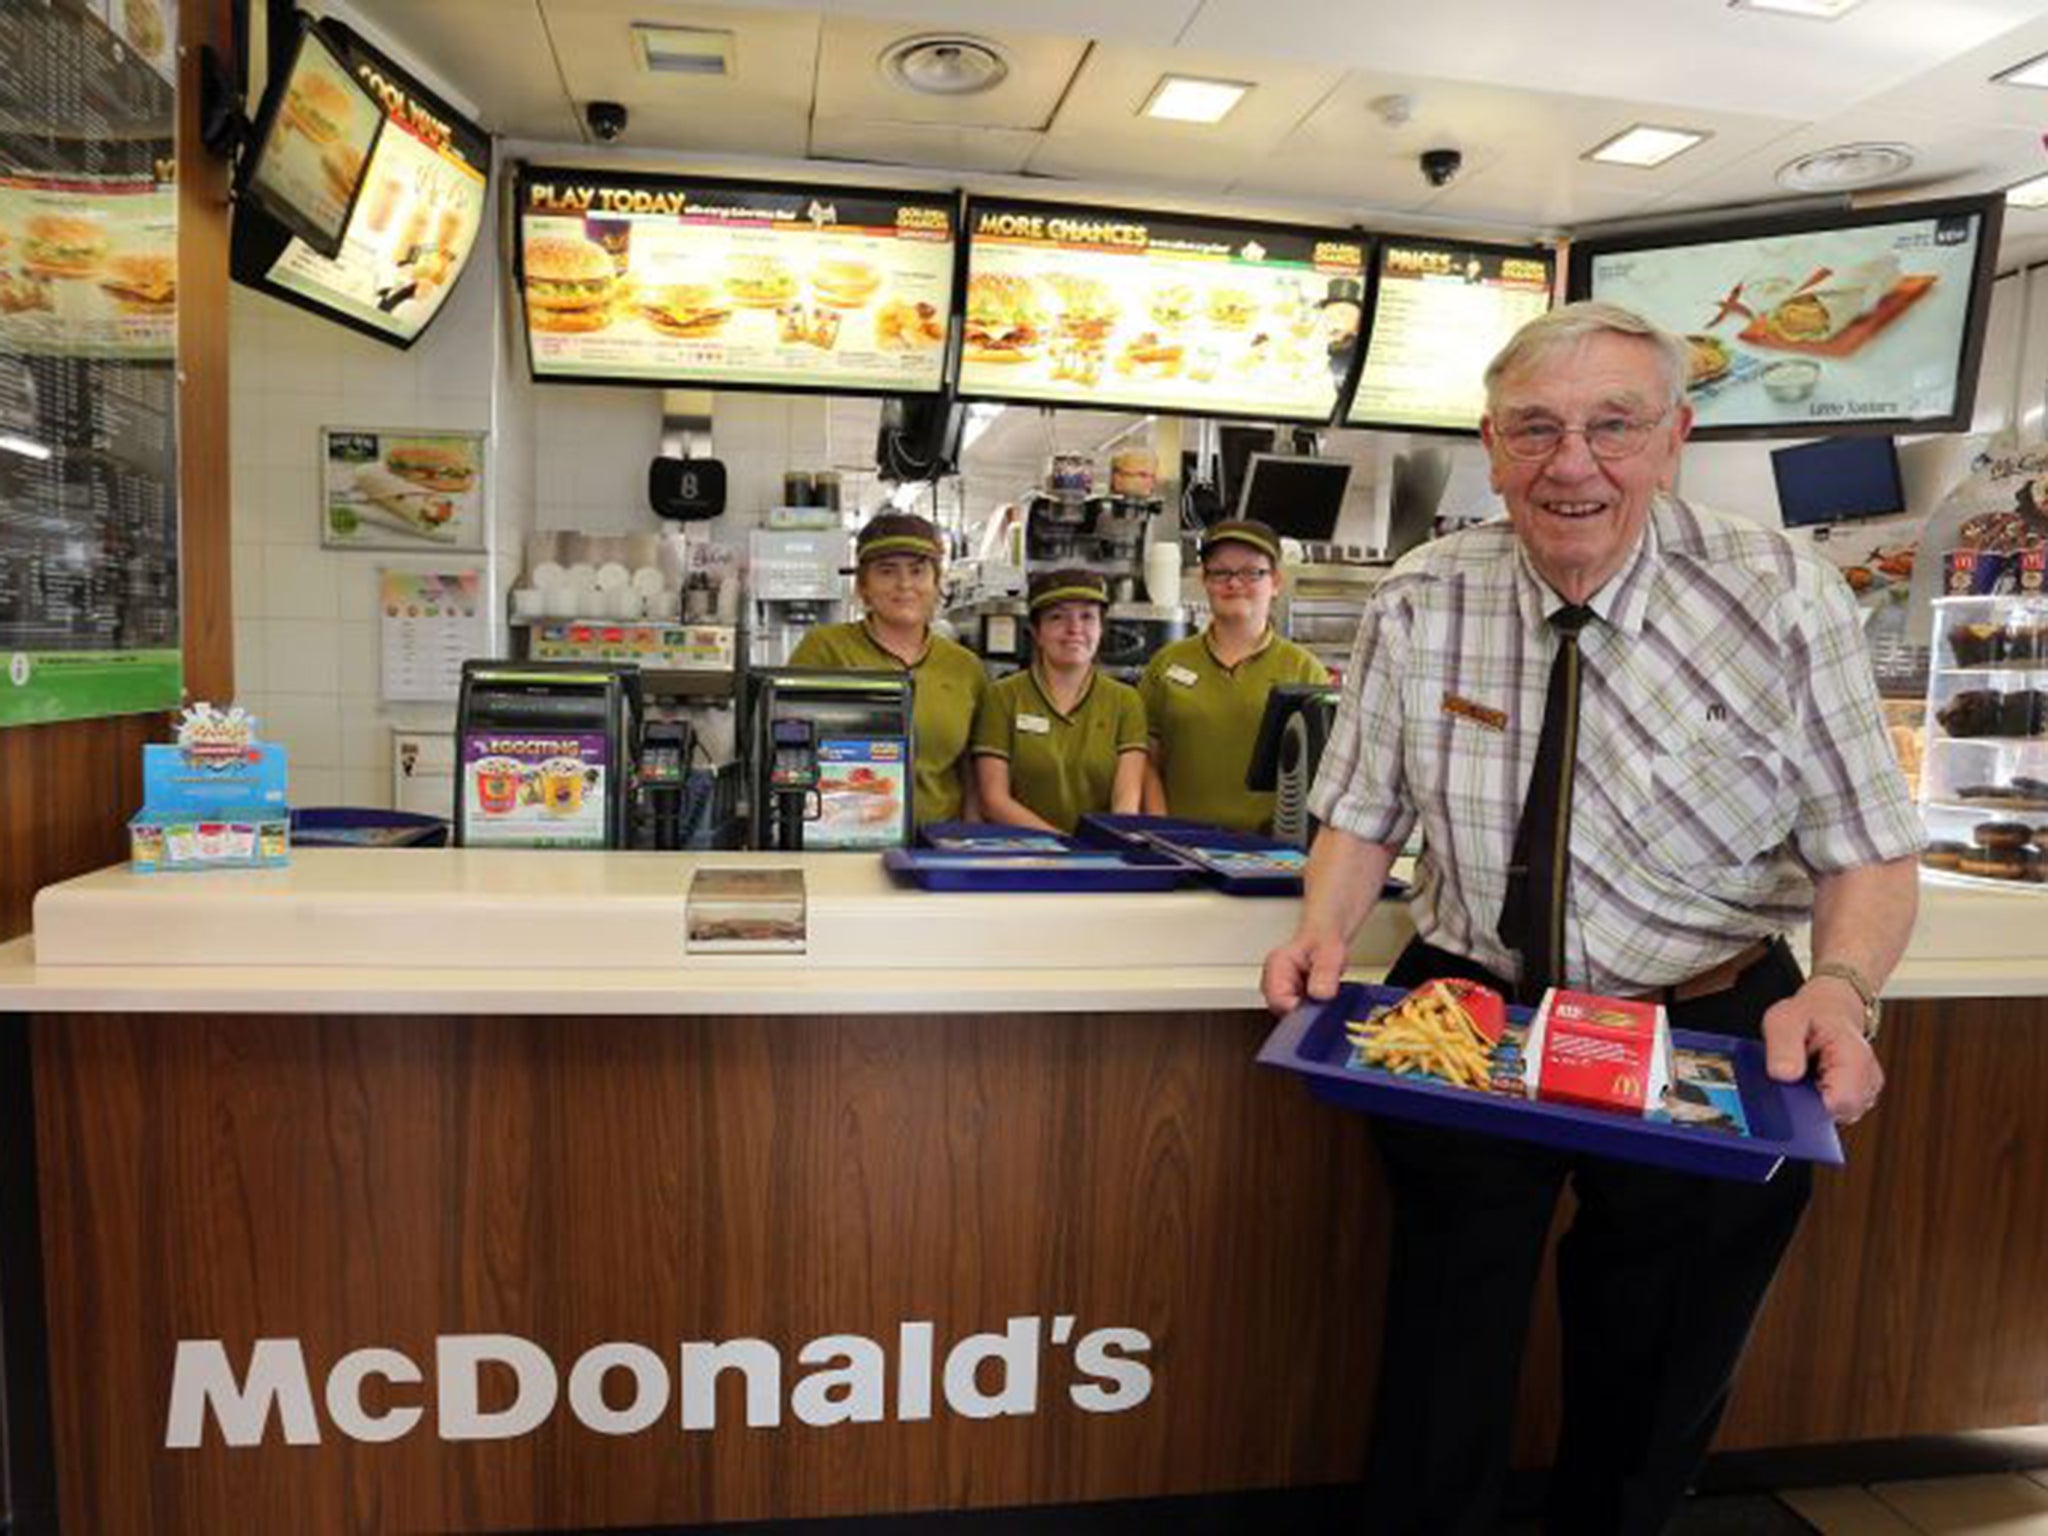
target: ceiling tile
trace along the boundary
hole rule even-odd
[[[580,136],[580,122],[561,90],[550,43],[536,0],[442,0],[428,7],[413,0],[356,0],[355,8],[372,25],[388,35],[401,53],[408,53],[475,102],[488,130],[510,136],[575,139]]]
[[[1037,130],[1046,128],[1089,48],[1086,40],[1002,31],[978,33],[999,47],[1010,67],[1008,76],[992,90],[972,96],[942,97],[919,94],[887,78],[879,64],[885,49],[907,37],[934,30],[930,26],[834,17],[824,22],[818,58],[816,108],[818,116]]]
[[[1038,133],[1007,129],[957,127],[935,124],[820,117],[811,124],[811,154],[819,157],[972,172],[1003,174],[1022,172],[1041,137]]]
[[[1115,40],[1144,45],[1172,45],[1202,6],[1203,0],[1097,0],[1034,0],[1023,18],[1016,0],[820,0],[811,10],[826,17],[864,17],[890,23],[907,23],[931,29],[986,31],[1002,35],[1014,30],[1021,18],[1042,35]],[[779,9],[787,0],[735,0],[747,9]]]

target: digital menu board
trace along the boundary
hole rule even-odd
[[[319,25],[306,18],[282,90],[271,94],[258,129],[246,188],[272,216],[320,254],[331,259],[339,255],[363,175],[385,121],[383,106],[350,72],[346,64],[322,37]]]
[[[1775,437],[1969,429],[2003,204],[1992,196],[1715,227],[1711,238],[1646,235],[1580,244],[1572,253],[1572,294],[1621,303],[1685,338],[1689,353],[1688,395],[1696,415],[1696,434]]]
[[[931,394],[941,389],[954,280],[958,202],[956,194],[712,180],[526,166],[518,184],[519,265],[533,376],[541,380],[665,383],[851,393]]]
[[[1366,240],[1356,231],[1206,220],[1171,214],[975,199],[968,206],[968,277],[958,389],[962,398],[1327,422],[1353,362],[1363,308]]]
[[[1554,272],[1554,257],[1545,250],[1383,237],[1377,251],[1373,312],[1363,369],[1345,416],[1346,425],[1407,430],[1476,432],[1486,403],[1483,376],[1488,363],[1522,325],[1550,309]]]
[[[320,24],[354,78],[382,107],[386,122],[376,139],[337,257],[325,257],[251,199],[238,204],[230,262],[235,279],[403,349],[410,346],[438,313],[471,256],[484,216],[491,143],[483,132],[346,27],[328,20]]]

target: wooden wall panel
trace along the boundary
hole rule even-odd
[[[189,0],[179,8],[182,54],[179,83],[179,459],[183,633],[188,696],[227,700],[233,693],[228,449],[227,170],[197,147],[197,44],[226,35],[225,0]],[[33,894],[42,886],[127,857],[125,823],[140,801],[139,746],[163,738],[165,717],[151,715],[0,729],[0,939],[28,931]]]

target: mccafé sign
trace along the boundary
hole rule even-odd
[[[970,1334],[939,1355],[933,1323],[908,1320],[897,1330],[893,1363],[885,1344],[861,1335],[829,1334],[803,1344],[790,1371],[778,1346],[761,1338],[682,1342],[671,1360],[641,1343],[607,1341],[582,1352],[566,1371],[540,1344],[509,1334],[449,1334],[435,1339],[430,1384],[420,1362],[394,1347],[366,1347],[343,1354],[317,1379],[298,1338],[258,1339],[240,1371],[217,1338],[179,1341],[164,1436],[167,1450],[198,1449],[212,1430],[229,1448],[322,1444],[325,1426],[350,1441],[382,1443],[404,1439],[433,1416],[432,1434],[448,1442],[514,1439],[537,1431],[563,1410],[592,1434],[619,1436],[650,1432],[667,1417],[682,1432],[711,1432],[718,1427],[718,1383],[728,1372],[743,1381],[745,1426],[776,1429],[788,1417],[812,1426],[932,1419],[936,1405],[970,1420],[1033,1415],[1043,1395],[1059,1391],[1081,1412],[1116,1413],[1136,1408],[1151,1395],[1150,1337],[1133,1327],[1101,1327],[1074,1337],[1074,1316],[1008,1318],[1003,1332]]]

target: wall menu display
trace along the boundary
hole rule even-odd
[[[958,200],[955,194],[693,179],[527,166],[517,190],[520,271],[533,377],[543,380],[679,383],[859,393],[928,394],[940,390],[953,291]]]
[[[277,220],[324,258],[339,257],[362,177],[386,119],[382,105],[325,40],[318,25],[305,18],[282,91],[272,94],[258,137],[246,188]]]
[[[1384,237],[1377,252],[1373,315],[1362,372],[1345,416],[1346,425],[1415,430],[1475,432],[1485,410],[1484,369],[1520,326],[1549,311],[1555,264],[1549,251]]]
[[[1582,244],[1572,252],[1572,294],[1622,303],[1684,337],[1690,354],[1688,393],[1700,433],[1725,436],[1808,436],[1861,432],[1968,430],[2003,207],[1994,196],[1715,227],[1712,239],[1648,235]]]
[[[968,278],[959,381],[961,397],[1317,422],[1329,421],[1353,361],[1363,308],[1366,239],[1355,231],[1199,219],[1172,214],[973,199],[968,206]]]
[[[336,47],[351,75],[383,108],[385,123],[370,157],[336,257],[324,257],[252,200],[237,205],[230,262],[235,279],[400,348],[409,347],[437,315],[472,255],[484,218],[491,147],[487,135],[345,26],[326,20],[321,30]]]
[[[104,5],[61,0],[32,6],[0,6],[0,727],[152,711],[177,705],[181,694],[175,399],[176,218],[173,86],[162,69],[170,38],[166,9],[153,3],[115,5],[111,27]]]

